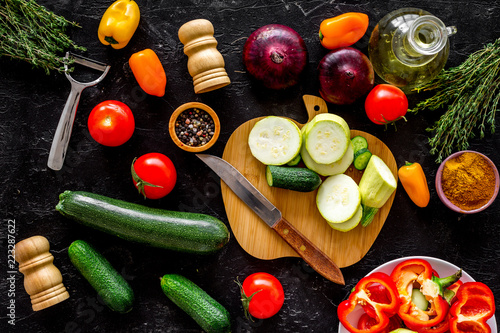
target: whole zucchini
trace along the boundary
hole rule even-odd
[[[68,254],[72,263],[97,292],[105,304],[112,310],[121,313],[128,313],[132,308],[134,297],[133,291],[127,282],[111,265],[107,259],[98,252],[89,244],[82,240],[76,240],[68,247]]]
[[[228,242],[230,234],[225,224],[217,218],[208,215],[196,213],[171,211],[148,207],[115,199],[100,195],[81,191],[66,191],[59,196],[60,200],[55,209],[62,214],[82,224],[127,240],[146,244],[155,247],[197,254],[211,253],[221,248]]]
[[[226,309],[192,281],[180,275],[174,274],[165,274],[161,280],[161,287],[166,296],[196,321],[205,332],[212,333],[225,333],[231,331],[230,315]]]

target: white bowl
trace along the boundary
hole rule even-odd
[[[412,257],[406,257],[393,260],[386,263],[378,267],[367,274],[369,275],[375,272],[382,272],[390,275],[395,266],[404,261],[410,259],[422,259],[428,261],[431,265],[434,270],[438,273],[440,277],[444,277],[449,276],[455,273],[460,269],[456,266],[446,261],[439,259],[431,257],[421,256],[414,256]],[[491,327],[491,332],[497,332],[497,327],[495,315],[486,322]],[[469,274],[462,270],[462,274],[461,281],[466,282],[473,282],[475,281]],[[359,310],[355,310],[352,317],[349,317],[356,321],[362,314],[364,312],[361,308]],[[340,322],[338,332],[341,333],[350,333]]]

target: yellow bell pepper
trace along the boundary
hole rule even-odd
[[[103,15],[98,30],[98,37],[102,44],[109,45],[115,49],[122,49],[127,45],[135,32],[138,26],[140,18],[140,11],[136,2],[132,0],[118,0],[111,4]]]

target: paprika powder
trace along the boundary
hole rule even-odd
[[[493,169],[486,159],[479,154],[472,152],[465,152],[445,162],[442,174],[442,189],[445,196],[456,206],[464,210],[472,210],[477,209],[485,205],[491,198],[495,191],[495,174]]]

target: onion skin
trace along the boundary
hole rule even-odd
[[[356,49],[350,47],[346,47],[331,51],[321,60],[318,68],[319,74],[320,90],[320,94],[324,100],[331,103],[340,105],[351,104],[357,99],[369,92],[373,88],[375,77],[373,67],[369,59],[363,53]]]
[[[278,90],[290,87],[298,83],[301,75],[307,63],[307,49],[305,43],[299,34],[291,28],[280,24],[270,24],[262,27],[253,32],[249,37],[246,42],[243,49],[243,62],[249,74],[261,82],[265,87]]]

